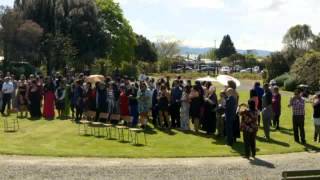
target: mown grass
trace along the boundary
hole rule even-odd
[[[79,136],[78,133],[77,125],[68,120],[64,121],[58,120],[49,121],[43,120],[34,121],[30,120],[20,120],[20,125],[21,129],[15,133],[6,133],[2,132],[3,120],[1,116],[0,129],[0,154],[30,155],[43,156],[57,156],[72,157],[76,156],[93,157],[127,157],[131,158],[172,157],[202,157],[225,156],[240,156],[243,152],[243,143],[242,139],[232,147],[226,146],[224,139],[215,138],[212,136],[208,136],[203,134],[197,135],[192,132],[184,132],[176,130],[164,131],[150,127],[147,134],[148,146],[135,146],[128,143],[122,143],[115,140],[110,140],[89,136]],[[257,143],[258,155],[297,152],[309,150],[319,150],[320,145],[313,142],[313,123],[311,119],[311,105],[307,105],[306,128],[306,136],[308,145],[304,146],[294,142],[291,119],[291,109],[287,108],[290,94],[283,91],[282,111],[281,122],[281,131],[271,131],[272,142],[265,142],[263,136],[263,130],[259,129]],[[248,92],[240,91],[241,102],[246,102],[248,98]],[[14,118],[14,114],[9,118]]]

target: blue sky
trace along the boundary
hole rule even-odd
[[[216,41],[218,47],[224,34],[229,34],[234,42],[237,49],[251,49],[280,50],[282,47],[282,38],[288,29],[292,26],[298,24],[309,24],[312,28],[313,32],[317,34],[320,32],[319,14],[320,10],[320,0],[116,0],[121,6],[124,11],[125,16],[133,27],[134,31],[147,37],[153,41],[161,39],[170,40],[178,40],[184,45],[195,47],[214,47]],[[1,0],[0,4],[12,5],[13,0]]]

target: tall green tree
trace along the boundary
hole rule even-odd
[[[82,66],[79,67],[79,64],[76,60],[75,62],[78,51],[74,46],[71,38],[67,37],[60,33],[58,33],[54,35],[50,33],[47,33],[43,39],[42,43],[41,44],[41,52],[44,57],[43,61],[44,65],[45,63],[47,68],[47,73],[50,74],[53,70],[57,70],[62,69],[67,65],[77,68],[79,68]]]
[[[15,9],[23,14],[24,19],[30,19],[38,23],[44,30],[45,34],[49,33],[54,36],[59,33],[60,33],[71,38],[75,47],[78,49],[77,57],[78,63],[83,65],[92,63],[96,58],[105,56],[108,48],[108,37],[101,27],[103,26],[99,23],[98,16],[98,10],[95,1],[91,0],[15,0]]]
[[[34,65],[39,65],[41,64],[40,57],[40,44],[43,34],[43,29],[36,23],[31,20],[27,20],[22,24],[21,24],[17,31],[15,43],[16,51],[18,59],[16,60],[22,60],[27,61]]]
[[[23,20],[20,13],[10,8],[6,7],[2,7],[0,17],[0,39],[2,43],[3,47],[4,61],[5,67],[9,61],[13,61],[17,59],[16,48],[15,44],[16,42],[16,38],[18,29],[24,21]]]
[[[217,57],[220,59],[224,58],[225,57],[230,57],[231,55],[236,53],[236,48],[235,50],[234,44],[231,39],[229,35],[226,35],[224,36],[219,48],[216,53],[217,53]]]
[[[98,10],[99,21],[102,25],[102,30],[107,33],[111,40],[111,48],[109,52],[107,52],[108,55],[115,65],[120,65],[122,61],[129,61],[134,60],[134,57],[136,41],[135,35],[128,21],[124,17],[123,13],[118,3],[116,3],[112,0],[96,0],[99,11]]]
[[[135,47],[135,56],[137,60],[141,60],[147,62],[154,62],[158,60],[158,57],[156,49],[154,44],[150,42],[147,38],[141,35],[136,35],[137,43],[137,44]]]
[[[306,51],[310,48],[310,44],[312,41],[314,36],[311,29],[309,25],[303,24],[305,25],[297,25],[290,28],[285,35],[283,39],[283,43],[284,43],[286,48],[289,49],[293,49],[299,51]]]
[[[268,77],[267,79],[268,81],[277,77],[285,73],[290,71],[290,65],[288,64],[288,60],[284,53],[280,52],[275,52],[271,54],[270,57],[267,58],[265,64],[266,62],[266,70],[267,68]]]
[[[319,32],[318,36],[314,36],[313,41],[311,44],[311,47],[313,50],[320,51],[320,34]]]
[[[216,54],[216,49],[215,48],[211,48],[208,52],[203,55],[205,59],[206,58],[209,59],[213,61],[214,59],[215,61],[217,57]]]
[[[292,66],[291,70],[291,74],[295,76],[295,77],[298,81],[298,83],[302,83],[306,84],[310,86],[315,90],[319,90],[320,76],[320,52],[312,51],[307,53],[302,57],[298,58],[294,64]]]

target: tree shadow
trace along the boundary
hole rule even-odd
[[[264,138],[257,136],[256,139],[258,141],[268,143],[279,145],[279,146],[290,147],[290,145],[288,143],[279,141],[274,139],[270,138],[270,140],[268,141]]]
[[[275,168],[274,164],[273,164],[269,162],[258,158],[256,158],[252,159],[254,160],[250,159],[250,161],[249,161],[251,165],[258,166],[260,166],[273,169]]]

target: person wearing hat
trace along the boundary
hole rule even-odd
[[[14,92],[14,86],[10,79],[10,77],[5,77],[5,80],[2,86],[3,99],[2,110],[1,108],[1,113],[3,116],[6,108],[7,106],[7,115],[11,114],[10,113],[10,105],[12,93]]]

